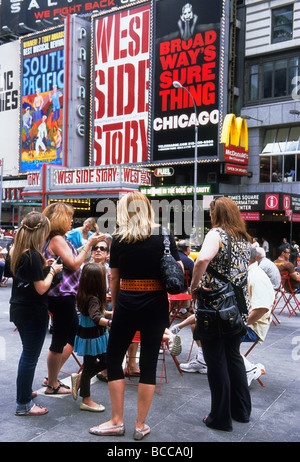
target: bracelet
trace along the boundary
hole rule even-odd
[[[53,267],[51,265],[50,267],[50,271],[49,269],[50,274],[54,277],[55,275],[55,271]],[[53,271],[54,272],[51,271],[52,269]]]
[[[108,320],[107,327],[110,327],[111,321],[112,320]]]
[[[88,252],[83,246],[82,250],[87,253],[85,254],[88,254]]]

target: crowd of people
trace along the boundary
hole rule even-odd
[[[250,383],[265,372],[262,363],[253,364],[240,353],[241,342],[264,342],[269,328],[275,293],[281,282],[280,272],[288,271],[295,287],[300,289],[300,277],[290,259],[292,246],[285,242],[280,246],[278,259],[273,262],[269,259],[269,243],[263,238],[261,247],[257,240],[249,235],[236,204],[226,197],[219,197],[210,203],[212,229],[207,233],[196,261],[191,260],[189,242],[185,240],[176,241],[170,232],[170,252],[187,276],[182,292],[191,293],[195,303],[192,312],[189,304],[184,304],[177,315],[180,321],[169,330],[170,324],[168,295],[162,283],[160,263],[164,249],[162,227],[156,224],[152,207],[147,197],[137,191],[125,195],[119,202],[117,213],[117,227],[112,236],[102,234],[93,218],[86,219],[80,228],[72,228],[74,210],[70,205],[60,202],[49,205],[42,213],[30,212],[24,218],[15,236],[13,245],[3,260],[4,277],[13,277],[10,305],[10,320],[16,325],[22,344],[17,376],[16,416],[34,416],[46,414],[48,409],[33,403],[36,395],[32,388],[35,371],[51,316],[52,336],[47,358],[48,373],[44,380],[45,394],[72,394],[74,399],[81,397],[80,410],[102,413],[106,408],[92,399],[90,383],[93,376],[108,384],[111,403],[111,416],[107,421],[90,428],[90,434],[122,436],[125,432],[123,416],[124,408],[125,374],[139,376],[137,399],[137,413],[133,438],[139,441],[150,433],[150,427],[145,422],[152,402],[156,381],[156,367],[162,339],[168,339],[171,354],[179,354],[180,330],[189,325],[197,346],[197,355],[188,362],[180,364],[181,371],[207,374],[211,395],[211,410],[203,420],[207,427],[232,432],[232,421],[248,422],[251,414]],[[224,281],[216,276],[216,271],[222,276],[227,275],[242,291],[248,312],[240,330],[229,336],[210,337],[197,333],[197,313],[200,291],[207,291],[222,287]],[[71,388],[59,380],[59,372],[73,351],[84,359],[82,373],[72,374]],[[138,365],[136,355],[138,344],[132,342],[136,331],[140,332],[140,352]],[[127,351],[129,358],[124,372],[123,361]]]

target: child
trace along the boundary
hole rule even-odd
[[[80,395],[83,399],[80,405],[81,410],[96,412],[100,412],[105,410],[104,406],[93,401],[90,395],[90,382],[91,378],[101,371],[106,370],[106,352],[108,340],[108,334],[106,327],[110,326],[111,320],[106,318],[111,317],[111,313],[105,311],[106,301],[106,271],[104,266],[93,263],[87,263],[83,268],[79,284],[77,296],[77,307],[80,313],[79,328],[75,340],[74,350],[79,355],[84,357],[82,374],[72,374],[72,391],[74,399],[77,399],[77,392],[80,387]]]

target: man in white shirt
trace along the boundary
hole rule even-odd
[[[262,243],[262,248],[264,249],[266,257],[270,256],[269,255],[269,244],[267,240],[263,237],[262,236],[263,245]]]
[[[257,254],[257,258],[256,259],[260,268],[264,270],[264,271],[270,279],[272,284],[275,291],[279,288],[281,281],[281,275],[279,270],[275,263],[268,259],[266,256],[265,250],[261,247],[257,247],[256,250]]]
[[[255,248],[252,247],[250,261],[248,269],[248,289],[250,301],[250,307],[247,325],[247,332],[242,339],[242,342],[262,342],[265,340],[271,321],[271,312],[275,297],[275,293],[271,281],[264,271],[259,267],[256,260],[257,256],[257,252]],[[265,370],[264,366],[261,363],[255,364],[250,363],[244,356],[244,360],[247,374],[248,384],[249,386],[253,379],[257,379]]]

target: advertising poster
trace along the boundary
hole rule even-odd
[[[20,64],[19,66],[19,41],[11,42],[0,46],[0,141],[0,160],[3,159],[4,166],[6,175],[18,175],[18,162],[19,140],[18,132],[19,108]]]
[[[52,29],[46,33],[30,36],[21,41],[22,64],[21,81],[21,135],[20,172],[25,172],[39,170],[44,163],[54,163],[62,166],[63,114],[64,72],[64,29]]]
[[[155,82],[153,136],[153,161],[184,160],[194,157],[195,143],[195,123],[198,127],[198,157],[213,157],[218,155],[219,90],[220,64],[220,35],[223,0],[210,0],[209,4],[204,0],[177,1],[169,0],[163,0],[156,3],[155,64]],[[174,87],[173,81],[180,83],[186,89]],[[196,106],[197,120],[194,105],[194,101]]]
[[[0,0],[0,23],[1,29],[0,36],[11,33],[20,33],[20,31],[27,33],[33,32],[40,28],[40,30],[51,27],[58,26],[61,20],[63,20],[66,16],[75,14],[82,15],[87,18],[96,12],[107,11],[117,7],[135,4],[137,0],[100,0],[96,1],[82,0]]]
[[[94,165],[134,164],[147,161],[148,151],[147,129],[148,128],[149,61],[150,43],[149,37],[150,23],[150,2],[141,2],[139,6],[121,10],[96,18],[94,26],[94,126]]]

